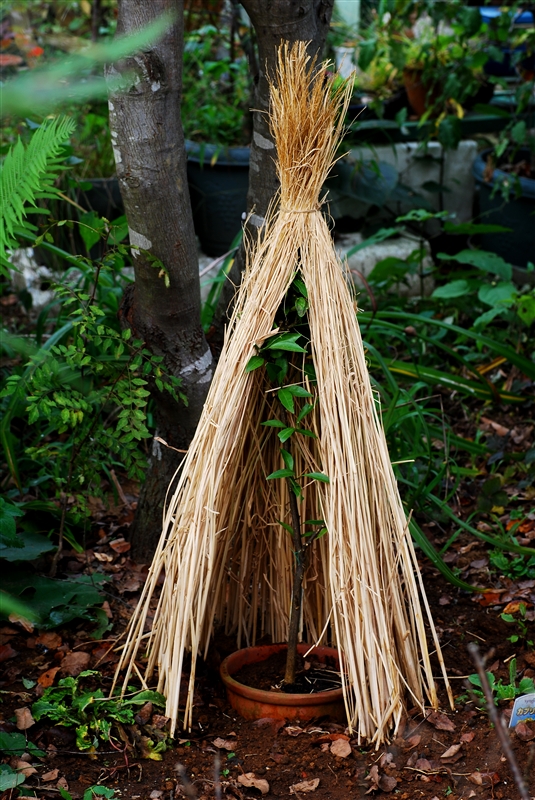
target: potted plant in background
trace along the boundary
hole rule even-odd
[[[517,108],[494,148],[488,148],[479,153],[474,163],[473,172],[479,191],[479,212],[483,223],[507,227],[503,230],[481,234],[481,246],[514,263],[513,276],[517,282],[535,283],[535,272],[528,270],[529,264],[535,263],[535,238],[533,234],[535,214],[535,137],[522,113],[529,109],[530,100],[535,84],[533,80],[517,87]],[[530,115],[533,123],[533,108]]]
[[[248,29],[241,24],[237,9],[233,5],[230,17],[218,28],[209,24],[186,34],[184,53],[182,117],[188,156],[188,177],[195,228],[203,250],[207,255],[218,256],[226,252],[240,228],[248,191],[249,145],[252,129],[252,87],[248,60],[242,42],[251,41]]]
[[[404,85],[413,111],[418,118],[448,114],[460,115],[465,107],[490,100],[493,88],[484,75],[483,68],[489,56],[484,46],[488,26],[484,24],[478,8],[469,8],[459,0],[414,2],[410,0],[382,0],[369,26],[363,34],[359,49],[359,66],[369,78],[382,72],[388,76],[385,87],[393,81]]]

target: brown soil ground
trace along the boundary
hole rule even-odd
[[[410,708],[391,744],[376,749],[361,744],[340,725],[328,719],[290,726],[272,720],[245,722],[228,705],[217,666],[234,645],[223,637],[217,638],[208,662],[201,666],[196,694],[193,730],[176,739],[159,762],[141,758],[144,736],[151,735],[166,720],[146,709],[133,726],[124,726],[130,745],[102,746],[94,757],[77,752],[72,731],[43,720],[28,728],[27,737],[48,753],[44,759],[31,761],[36,769],[22,789],[5,791],[0,800],[32,795],[47,800],[60,797],[59,787],[67,789],[75,800],[96,783],[113,789],[121,800],[174,800],[184,796],[206,800],[217,797],[213,765],[220,760],[221,796],[244,800],[255,797],[330,800],[374,796],[404,800],[470,800],[519,800],[520,794],[488,715],[468,695],[464,680],[475,670],[466,649],[468,642],[478,642],[492,674],[508,683],[510,658],[516,657],[517,678],[535,676],[535,653],[532,648],[508,641],[513,628],[499,617],[505,605],[520,599],[530,607],[535,603],[535,581],[494,581],[494,594],[472,595],[452,587],[426,562],[422,563],[426,586],[457,703],[454,712],[449,709],[445,693],[440,687],[441,708],[426,719],[418,710]],[[9,623],[0,630],[0,657],[4,659],[1,687],[0,728],[8,732],[17,731],[14,709],[30,706],[41,692],[45,673],[57,667],[52,679],[96,666],[103,672],[102,687],[109,685],[116,657],[108,643],[91,640],[87,624],[39,635]],[[108,607],[118,629],[127,619],[146,571],[127,558],[115,539],[114,549],[103,543],[90,552],[112,574],[116,595]],[[468,544],[459,541],[450,560],[470,581],[484,585],[488,577],[485,548],[467,539]],[[535,797],[535,725],[532,721],[510,736],[519,765]],[[185,790],[178,765],[182,765],[192,786]],[[512,703],[500,702],[500,713],[507,715]],[[347,755],[335,755],[341,740],[351,746],[339,749]],[[42,682],[28,690],[23,679]],[[78,569],[71,555],[70,570]]]

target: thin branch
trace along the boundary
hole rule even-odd
[[[508,762],[516,785],[520,794],[520,800],[530,800],[530,796],[516,760],[507,728],[503,716],[499,715],[495,705],[493,696],[485,670],[484,660],[480,654],[478,645],[474,643],[470,643],[467,648],[476,668],[486,700],[487,710],[490,720],[495,728],[505,756]]]

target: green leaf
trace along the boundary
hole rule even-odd
[[[494,286],[486,285],[481,286],[478,293],[479,300],[489,306],[494,307],[501,305],[511,305],[514,303],[518,293],[514,284],[510,282],[501,282]]]
[[[251,357],[245,368],[245,372],[251,372],[257,369],[265,364],[265,359],[260,356],[256,355],[256,356]]]
[[[298,339],[302,338],[301,334],[297,333],[284,333],[275,336],[268,340],[263,347],[264,350],[278,350],[296,352],[306,352],[306,349],[297,343]]]
[[[440,122],[438,130],[438,140],[445,149],[456,149],[462,137],[462,131],[461,120],[456,116],[449,114]]]
[[[5,559],[10,562],[19,561],[30,561],[36,559],[45,553],[56,549],[56,547],[48,538],[36,533],[29,531],[21,531],[17,537],[20,543],[18,546],[4,547],[0,547],[0,557]]]
[[[306,415],[312,411],[314,407],[313,404],[307,403],[302,408],[299,413],[297,417],[297,421],[300,422]]]
[[[293,528],[289,525],[280,520],[277,520],[278,523],[288,532],[293,535]]]
[[[287,389],[294,397],[310,398],[313,395],[303,387],[299,385],[290,385],[283,388]]]
[[[297,278],[295,278],[293,282],[293,284],[298,290],[301,294],[303,298],[308,299],[308,291],[305,284],[301,279]]]
[[[457,235],[470,235],[492,233],[502,233],[511,232],[513,229],[496,224],[474,223],[468,222],[466,223],[456,224],[449,221],[444,222],[444,228],[445,232]]]
[[[281,455],[287,469],[292,471],[293,474],[294,468],[294,461],[293,457],[290,452],[284,449],[281,449]]]
[[[329,477],[325,474],[321,472],[312,472],[310,473],[305,473],[305,476],[324,483],[330,483],[330,481]]]
[[[450,282],[442,286],[436,288],[433,292],[431,296],[436,299],[447,299],[460,297],[466,295],[470,290],[469,284],[466,280],[461,279]]]
[[[523,323],[529,326],[535,321],[535,295],[531,294],[527,295],[523,295],[518,299],[517,312]]]
[[[527,128],[525,120],[520,120],[513,126],[511,130],[511,134],[513,141],[519,144],[523,144],[526,142],[527,134]]]
[[[278,436],[281,443],[283,443],[289,439],[293,434],[295,432],[295,428],[291,427],[286,427],[278,433]]]
[[[296,432],[302,435],[309,436],[307,437],[316,439],[317,437],[315,433],[313,431],[301,428],[296,428]]]
[[[0,764],[0,792],[15,788],[25,782],[25,776],[22,774],[13,770],[8,764]]]
[[[510,281],[512,276],[512,266],[495,253],[481,250],[474,250],[466,249],[454,255],[439,253],[438,258],[445,260],[453,261],[474,266],[479,269],[490,274],[496,274],[504,280]]]
[[[281,469],[274,472],[267,476],[267,480],[269,480],[293,477],[294,473],[292,469]]]
[[[288,387],[283,387],[277,391],[277,396],[283,407],[291,413],[294,413],[295,410],[293,393],[289,391]]]
[[[295,302],[295,306],[297,313],[299,317],[303,317],[306,313],[309,307],[308,302],[305,298],[298,297]]]
[[[286,424],[278,420],[269,420],[261,423],[262,426],[271,427],[282,428],[286,428]]]

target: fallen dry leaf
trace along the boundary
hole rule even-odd
[[[476,771],[468,776],[468,780],[472,783],[476,785],[483,786],[493,786],[500,781],[499,775],[496,773],[484,772]]]
[[[525,610],[527,604],[519,600],[517,601],[513,601],[508,603],[503,609],[503,613],[512,614],[518,613],[522,604]]]
[[[427,715],[426,720],[437,729],[451,732],[455,731],[455,726],[453,722],[448,718],[446,714],[439,712],[432,711]]]
[[[461,735],[460,739],[461,743],[468,743],[472,742],[475,737],[475,733],[473,732],[466,732]]]
[[[59,769],[56,768],[46,773],[41,776],[41,781],[46,782],[52,781],[57,779],[59,774]]]
[[[105,600],[101,607],[109,620],[113,619],[113,613],[109,604],[107,600]]]
[[[372,785],[366,793],[367,794],[373,790],[378,787],[379,779],[379,771],[378,767],[375,763],[370,769],[368,774],[365,779],[366,781],[370,781]]]
[[[62,639],[60,635],[54,632],[43,632],[37,637],[35,641],[37,645],[44,647],[49,650],[55,650],[59,648],[62,644]]]
[[[499,437],[505,437],[511,430],[502,425],[486,417],[482,416],[481,421],[485,424],[479,427],[484,430],[490,427],[496,432]]]
[[[57,790],[58,789],[64,789],[65,791],[69,791],[69,786],[67,781],[65,777],[61,777],[58,781],[56,785]]]
[[[448,759],[453,757],[457,755],[462,748],[462,744],[455,744],[450,747],[441,755],[441,759]]]
[[[32,766],[32,765],[21,759],[13,758],[9,762],[12,768],[16,770],[22,774],[27,778],[36,773],[37,773],[37,769]]]
[[[268,793],[270,789],[268,782],[265,779],[256,777],[254,772],[249,772],[238,776],[238,782],[242,785],[247,788],[255,788],[260,790],[263,795]]]
[[[80,651],[70,653],[64,657],[61,663],[61,672],[69,676],[75,677],[77,676],[88,667],[90,660],[90,654]]]
[[[381,790],[386,793],[390,792],[394,790],[398,782],[395,777],[382,774],[379,779],[378,785]]]
[[[137,724],[145,725],[149,720],[153,712],[153,703],[149,701],[143,705],[135,715],[135,720]]]
[[[515,731],[517,738],[523,741],[532,741],[535,737],[535,730],[526,723],[527,722],[519,721],[515,727]]]
[[[320,782],[320,778],[315,778],[315,779],[299,782],[290,786],[289,789],[291,794],[303,793],[307,793],[312,792],[316,790]]]
[[[223,749],[228,751],[232,751],[236,748],[237,742],[236,740],[227,739],[223,739],[219,737],[213,740],[212,744],[219,749]]]
[[[131,543],[126,541],[123,537],[110,542],[109,545],[116,553],[121,553],[128,552],[131,547]]]
[[[424,758],[420,758],[415,761],[414,766],[417,770],[420,770],[424,772],[432,771],[433,768],[429,760]]]
[[[416,734],[411,736],[407,739],[403,745],[405,749],[410,750],[414,749],[420,744],[421,740],[421,735]]]
[[[18,655],[18,652],[12,648],[9,643],[0,646],[0,662],[2,662],[12,658]]]
[[[164,715],[157,714],[153,714],[151,722],[154,727],[158,729],[162,729],[166,726],[170,719],[170,718]]]
[[[348,757],[351,753],[351,746],[348,740],[342,738],[338,738],[331,743],[330,748],[331,753],[336,756],[340,758],[344,758]]]
[[[48,688],[53,685],[56,674],[59,672],[60,668],[59,666],[50,669],[40,675],[37,680],[38,684],[43,688]]]
[[[35,721],[32,716],[30,709],[27,707],[23,707],[21,708],[15,709],[16,723],[17,729],[23,731],[28,729],[34,725]]]

